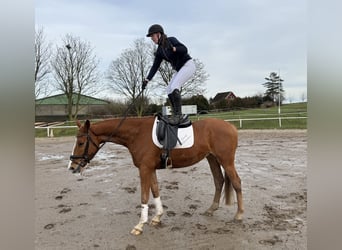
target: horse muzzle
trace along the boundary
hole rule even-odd
[[[89,162],[89,160],[85,157],[81,156],[75,156],[71,155],[70,158],[70,162],[68,168],[73,174],[78,173],[82,173],[84,169]],[[76,163],[73,161],[77,159],[81,160],[77,163]]]

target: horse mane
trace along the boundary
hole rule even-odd
[[[143,120],[146,120],[154,118],[154,116],[145,116],[141,117],[135,116],[131,116],[133,117],[126,117],[108,118],[98,121],[92,123],[91,121],[89,129],[97,136],[100,134],[98,129],[104,125],[109,124],[109,127],[112,123],[113,125],[113,131],[119,127],[118,125],[121,123],[120,127],[126,125],[125,123],[127,122],[131,124],[136,122],[140,122],[139,123]]]

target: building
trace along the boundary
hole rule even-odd
[[[217,93],[214,98],[213,98],[211,102],[212,104],[217,103],[223,100],[226,100],[228,102],[235,99],[236,98],[235,94],[231,91],[227,91],[229,92],[225,92]]]
[[[35,100],[35,118],[36,122],[45,121],[45,122],[54,121],[63,121],[68,120],[68,114],[67,110],[68,102],[66,94],[55,95]],[[99,99],[81,94],[79,104],[78,118],[86,117],[98,113],[105,113],[108,109],[109,101]],[[76,95],[73,96],[74,103],[76,103]],[[72,109],[75,110],[75,105]]]

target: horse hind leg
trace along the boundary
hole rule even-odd
[[[229,202],[228,198],[233,196],[230,195],[231,193],[229,189],[228,180],[229,179],[235,191],[237,199],[237,203],[238,207],[237,212],[235,216],[235,220],[242,220],[244,211],[244,207],[243,202],[242,195],[241,180],[236,171],[234,163],[234,159],[233,159],[228,163],[224,163],[223,166],[224,170],[225,168],[226,178],[226,204],[230,203]]]
[[[234,199],[234,190],[231,182],[229,178],[225,172],[225,182],[224,180],[225,185],[224,189],[225,197],[225,204],[228,205],[233,205],[235,200]]]
[[[206,156],[213,176],[215,187],[215,192],[213,202],[211,206],[206,210],[204,214],[208,216],[212,216],[214,212],[215,211],[219,208],[219,204],[221,196],[224,180],[220,165],[214,155],[209,154],[211,155]]]

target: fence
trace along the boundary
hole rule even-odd
[[[49,126],[45,127],[35,126],[35,129],[45,129],[47,132],[47,137],[54,137],[54,133],[53,130],[55,129],[70,128],[77,128],[77,126]]]
[[[261,121],[274,120],[278,120],[279,128],[282,128],[282,122],[283,120],[300,119],[307,119],[307,117],[269,117],[264,118],[249,118],[229,119],[225,119],[225,121],[232,122],[238,122],[239,124],[239,128],[243,128],[243,122],[246,121]],[[45,129],[47,134],[47,137],[54,137],[54,129],[73,128],[77,128],[77,126],[59,126],[55,124],[51,125],[43,126],[35,126],[35,129]]]
[[[240,126],[238,127],[242,128],[243,122],[244,121],[256,121],[273,120],[278,120],[279,122],[279,128],[283,127],[282,126],[282,120],[299,119],[307,119],[307,117],[273,117],[271,118],[248,118],[240,119],[242,118],[236,119],[230,119],[224,120],[231,122],[238,121]]]

